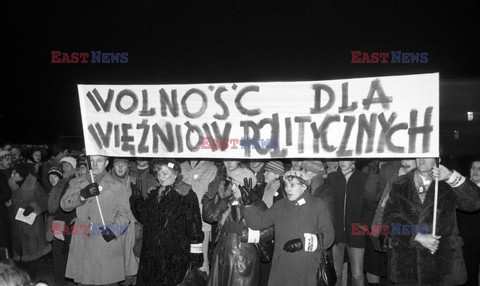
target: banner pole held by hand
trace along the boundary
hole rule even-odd
[[[435,183],[434,202],[433,218],[432,235],[435,236],[436,236],[436,232],[437,214],[438,194],[438,177],[436,177],[435,179]],[[436,158],[436,166],[438,169],[439,165],[439,160],[440,159]]]
[[[101,207],[99,201],[98,196],[95,196],[95,197],[99,211],[102,222],[104,228],[105,230],[106,225],[104,219]],[[87,161],[87,166],[89,170],[90,175],[92,183],[96,182],[94,180],[94,178],[93,171],[91,165],[90,157],[89,155],[86,161]],[[101,186],[99,186],[99,190],[101,191]]]

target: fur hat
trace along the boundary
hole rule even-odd
[[[175,159],[165,158],[156,158],[151,161],[150,166],[150,170],[153,175],[156,176],[157,174],[155,170],[155,167],[159,165],[160,166],[166,165],[170,170],[171,169],[176,176],[178,178],[181,174],[181,169],[180,165]]]
[[[311,180],[311,178],[303,171],[292,170],[288,171],[283,175],[284,181],[290,180],[293,178],[297,178],[301,183],[306,185],[308,187],[310,186]]]
[[[275,160],[277,161],[270,161],[266,164],[265,169],[267,171],[269,171],[275,174],[283,175],[285,172],[283,163],[281,161]]]
[[[228,176],[233,180],[240,184],[242,187],[244,184],[244,180],[246,177],[247,181],[250,179],[252,180],[252,186],[254,186],[257,184],[257,180],[255,174],[250,170],[246,168],[238,168],[228,173]]]
[[[53,175],[55,175],[59,177],[59,179],[62,179],[63,177],[63,175],[60,169],[61,168],[59,168],[55,166],[53,166],[53,168],[52,166],[48,172],[48,176]]]
[[[76,169],[77,161],[75,158],[68,156],[70,157],[65,157],[60,160],[60,163],[65,162],[70,164],[73,168],[74,169]]]
[[[4,159],[6,157],[11,156],[11,152],[6,150],[4,150],[0,152],[0,160]]]
[[[323,161],[309,160],[304,160],[301,167],[307,172],[310,172],[318,174],[324,170],[324,166],[322,162]]]

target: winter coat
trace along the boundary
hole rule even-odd
[[[69,253],[66,271],[66,277],[72,278],[77,283],[98,285],[114,283],[124,280],[126,275],[124,267],[124,251],[122,241],[118,236],[123,235],[127,232],[134,231],[132,220],[132,215],[124,187],[118,180],[109,173],[105,172],[95,177],[95,181],[102,189],[100,195],[83,200],[80,196],[80,190],[91,183],[89,176],[77,178],[70,181],[69,187],[60,202],[61,208],[67,212],[75,209],[77,214],[73,228],[78,229],[78,233],[73,232]],[[102,223],[96,198],[98,198],[106,225],[114,232],[117,237],[109,242],[105,241],[99,229]]]
[[[5,204],[11,199],[12,193],[11,189],[8,183],[11,173],[9,169],[0,169],[0,248],[7,248],[9,251],[9,255],[12,255],[11,250],[12,245],[11,236],[11,230],[9,214],[8,209]]]
[[[316,285],[318,268],[319,268],[321,248],[327,249],[331,246],[334,240],[334,231],[331,218],[325,202],[321,199],[313,196],[307,190],[295,201],[290,201],[286,198],[275,203],[270,209],[263,211],[255,205],[245,207],[245,218],[247,225],[253,229],[261,229],[274,225],[275,229],[275,248],[272,263],[272,268],[268,285],[273,286],[289,286],[293,285],[312,286]],[[319,241],[319,246],[315,252],[305,252],[303,249],[296,252],[287,252],[283,250],[285,243],[290,240],[300,238],[305,246],[304,233],[318,234],[320,237],[323,233],[323,241]]]
[[[143,238],[139,269],[137,276],[137,285],[163,285],[167,286],[179,284],[183,279],[191,261],[190,250],[190,245],[202,243],[204,237],[201,228],[202,224],[198,200],[190,185],[178,180],[173,185],[165,187],[158,186],[150,192],[148,197],[145,201],[141,196],[131,198],[132,207],[135,211],[137,219],[143,224]]]
[[[471,180],[466,180],[463,184],[455,188],[451,187],[444,181],[438,183],[438,206],[436,235],[441,236],[439,247],[436,253],[432,255],[429,250],[414,240],[417,233],[405,234],[392,233],[392,226],[389,231],[392,238],[392,250],[389,259],[391,270],[390,279],[396,283],[409,283],[423,285],[460,285],[466,281],[466,273],[462,250],[463,242],[458,233],[456,217],[456,208],[467,211],[473,211],[480,208],[480,190]],[[398,223],[402,225],[428,225],[428,233],[432,233],[433,212],[435,183],[430,183],[423,205],[420,199],[415,187],[414,170],[394,181],[385,208],[383,218],[384,224],[390,225]]]
[[[48,195],[40,185],[35,176],[29,175],[20,187],[11,179],[8,181],[12,190],[12,205],[9,209],[12,223],[13,259],[17,261],[27,262],[39,259],[51,251],[51,245],[47,243],[45,236],[45,222],[43,214],[47,211],[47,207]],[[25,209],[27,206],[31,206],[36,214],[36,217],[32,225],[20,221],[15,219],[17,213],[19,208]]]
[[[335,172],[329,174],[327,179],[326,184],[333,194],[335,238],[335,243],[347,243],[349,247],[361,248],[365,247],[365,235],[352,235],[352,223],[368,224],[368,220],[364,217],[365,193],[365,186],[367,175],[357,170],[354,171],[347,183],[345,177],[340,168]]]
[[[210,286],[257,286],[259,279],[259,271],[260,259],[256,247],[254,243],[248,243],[248,238],[249,230],[245,223],[240,206],[233,204],[237,201],[231,196],[219,200],[215,204],[215,198],[210,198],[204,195],[202,202],[204,210],[203,219],[207,222],[212,223],[217,222],[219,223],[215,237],[216,245],[213,256],[208,284]],[[267,228],[260,231],[259,243],[273,239],[273,228]],[[258,200],[257,203],[259,208],[263,210],[268,209],[262,200]]]

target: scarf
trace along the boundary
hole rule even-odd
[[[426,178],[420,175],[420,173],[417,169],[414,173],[414,177],[415,187],[422,203],[424,202],[426,195],[428,189],[433,180],[431,174]]]

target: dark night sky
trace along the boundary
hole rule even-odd
[[[196,1],[49,1],[47,6],[44,2],[3,4],[1,42],[4,92],[0,98],[1,142],[10,141],[21,143],[49,143],[64,135],[82,135],[76,83],[132,84],[149,83],[160,84],[222,82],[317,80],[439,72],[441,77],[441,121],[448,125],[462,122],[465,110],[473,107],[480,112],[479,49],[480,7],[477,1],[432,1],[422,4],[417,1],[342,1],[278,1]],[[399,50],[406,52],[429,52],[428,64],[350,64],[352,49],[367,52],[387,52]],[[95,50],[106,52],[128,52],[128,64],[50,64],[52,49],[67,52],[88,52]]]

